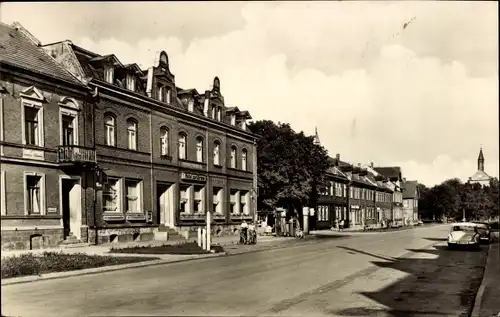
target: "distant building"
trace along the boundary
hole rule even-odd
[[[420,197],[420,193],[418,187],[418,181],[407,181],[403,178],[403,186],[404,190],[403,193],[403,219],[405,224],[410,224],[418,220],[418,201]]]
[[[483,185],[481,186],[488,185],[489,185],[491,177],[487,174],[485,173],[484,168],[484,157],[483,153],[482,148],[480,148],[479,157],[478,155],[477,164],[477,170],[473,176],[469,177],[468,183],[472,183],[470,184],[477,183]]]

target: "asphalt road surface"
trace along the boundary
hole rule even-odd
[[[322,239],[317,242],[260,252],[97,274],[6,286],[2,287],[2,314],[9,316],[156,316],[174,315],[197,316],[202,315],[251,316],[424,316],[467,316],[482,276],[487,248],[483,247],[481,251],[449,251],[445,248],[448,226],[436,226],[398,232],[373,234],[339,239]]]

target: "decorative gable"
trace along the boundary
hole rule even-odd
[[[41,102],[45,102],[46,100],[41,91],[34,86],[31,86],[21,92],[20,95],[21,97],[29,99],[34,101]]]

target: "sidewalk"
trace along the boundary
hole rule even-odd
[[[487,317],[500,316],[500,243],[494,243],[489,246],[488,258],[481,285],[476,296],[475,302],[471,317]]]

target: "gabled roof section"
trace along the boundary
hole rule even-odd
[[[226,113],[231,113],[238,112],[241,111],[237,108],[239,107],[227,107],[225,110]]]
[[[145,74],[141,69],[136,63],[134,63],[130,64],[124,65],[124,69],[125,68],[135,72],[138,76],[143,77]]]
[[[34,37],[30,38],[24,33],[25,31],[20,24],[15,24],[16,27],[0,23],[0,54],[1,58],[0,63],[4,63],[53,78],[77,85],[86,86],[60,65],[39,46],[35,44]]]
[[[416,181],[405,181],[403,185],[404,190],[403,193],[403,199],[414,199],[418,198],[417,188],[418,184],[418,182]]]
[[[377,172],[391,179],[397,179],[401,178],[401,168],[399,167],[374,167],[373,169]]]
[[[252,118],[249,112],[250,111],[243,110],[245,111],[240,111],[239,113],[239,117],[243,119],[246,119],[251,120]]]

